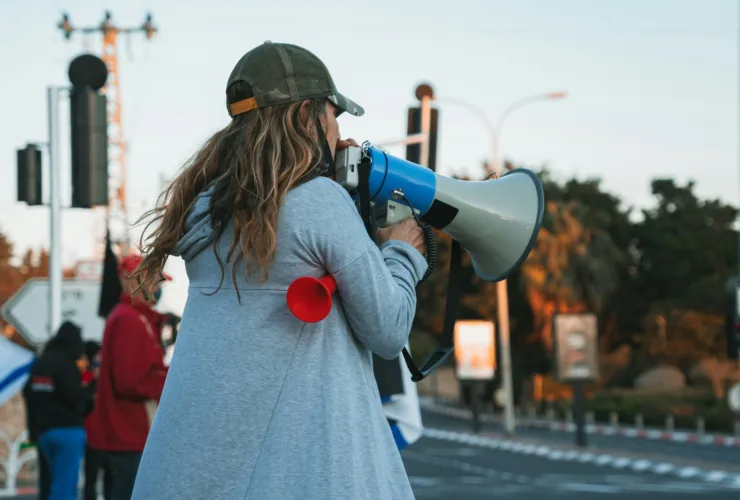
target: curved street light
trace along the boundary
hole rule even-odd
[[[499,140],[503,126],[507,118],[516,110],[528,104],[540,101],[565,99],[569,94],[565,91],[558,91],[528,96],[517,100],[510,104],[499,117],[495,124],[491,121],[483,110],[476,105],[466,100],[453,97],[435,97],[434,101],[442,103],[448,103],[464,107],[477,116],[485,126],[488,135],[491,141],[490,164],[493,171],[499,175],[503,175],[500,155]]]
[[[515,429],[515,420],[513,398],[513,383],[511,365],[509,315],[507,280],[502,280],[496,283],[497,310],[499,337],[501,349],[501,368],[504,397],[504,429],[507,435],[513,434]],[[449,97],[434,98],[434,100],[442,103],[447,102],[464,107],[479,117],[486,128],[491,141],[491,157],[490,168],[499,176],[503,175],[499,146],[499,139],[503,125],[512,112],[528,104],[539,101],[564,99],[569,95],[564,91],[559,91],[529,96],[516,100],[507,107],[494,125],[480,108],[471,102],[461,99]]]

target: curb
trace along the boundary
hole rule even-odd
[[[651,429],[653,430],[640,429],[632,427],[616,427],[598,424],[586,424],[586,431],[590,434],[678,442],[731,447],[740,447],[740,438],[714,434],[701,434],[685,432],[673,432]],[[560,422],[518,417],[516,425],[528,428],[543,429],[560,432],[574,432],[576,427],[574,423]],[[421,409],[433,412],[464,419],[472,419],[472,412],[469,410],[435,402],[420,400]],[[492,423],[500,423],[500,419],[489,413],[482,413],[481,422]]]
[[[689,466],[678,466],[665,462],[656,462],[644,459],[636,459],[608,454],[573,450],[565,451],[551,448],[545,445],[527,444],[515,441],[490,436],[470,434],[429,428],[425,428],[424,436],[429,438],[455,442],[479,447],[537,456],[551,460],[576,462],[618,469],[630,469],[637,472],[645,472],[660,475],[672,475],[682,479],[692,479],[725,486],[740,490],[740,474],[717,470],[707,470]]]

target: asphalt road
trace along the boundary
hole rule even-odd
[[[628,467],[620,468],[569,460],[554,460],[546,457],[428,437],[424,437],[401,453],[417,500],[478,500],[504,498],[523,500],[541,500],[545,498],[557,498],[583,500],[606,498],[617,500],[649,498],[653,499],[698,498],[711,498],[715,500],[737,500],[740,496],[740,490],[725,484],[717,484],[700,479],[684,479],[674,475],[638,472]],[[423,415],[425,428],[468,433],[471,427],[470,421],[425,411]],[[690,456],[698,448],[711,446],[671,443],[643,443],[643,447],[653,445],[668,445],[663,449],[668,461],[670,455]],[[565,433],[521,429],[519,435],[533,436],[552,443],[565,444],[572,442],[572,437]],[[631,446],[640,446],[640,440],[624,438],[607,438],[608,448],[627,449]],[[500,431],[496,424],[486,424],[484,430],[494,432]],[[729,460],[730,455],[721,450],[714,452],[724,460]],[[18,496],[15,500],[30,500],[36,496]],[[592,436],[593,450],[597,449],[596,436]]]
[[[588,436],[588,447],[594,451],[605,450],[622,450],[627,452],[644,453],[662,457],[667,460],[678,457],[690,460],[711,462],[715,467],[725,465],[740,472],[740,448],[713,444],[702,444],[687,442],[681,442],[592,434]],[[515,430],[517,436],[568,445],[574,443],[575,437],[573,433],[560,431],[520,427]],[[471,420],[442,416],[432,412],[424,411],[424,424],[438,422],[445,427],[452,427],[470,432],[472,428]],[[483,422],[482,430],[487,432],[500,433],[504,430],[499,422]]]
[[[700,481],[683,480],[675,477],[621,470],[588,464],[549,460],[545,458],[455,443],[438,439],[423,438],[402,453],[417,500],[479,500],[501,498],[524,500],[550,498],[589,500],[597,498],[607,498],[616,500],[645,498],[658,499],[693,498],[711,498],[715,500],[727,500],[740,498],[740,490]]]

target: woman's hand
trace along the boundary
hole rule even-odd
[[[347,148],[351,146],[357,147],[361,146],[353,139],[350,138],[345,140],[341,139],[338,139],[336,146],[336,151],[339,151]]]
[[[404,241],[418,250],[422,255],[426,255],[426,248],[423,231],[412,217],[401,222],[385,228],[378,229],[377,234],[381,244],[390,240]]]

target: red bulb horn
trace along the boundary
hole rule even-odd
[[[336,282],[332,276],[327,274],[321,278],[316,278],[308,276],[300,277],[292,282],[287,291],[287,301],[290,311],[300,320],[309,323],[315,323],[324,319],[330,312],[332,305],[332,295],[336,290],[337,286]]]

